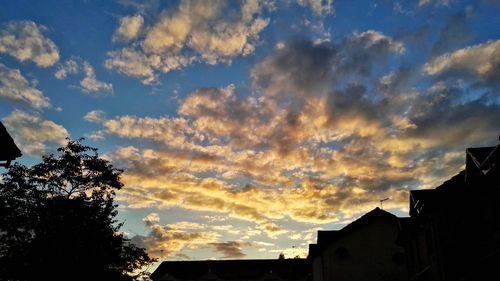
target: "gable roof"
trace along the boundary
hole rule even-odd
[[[500,177],[500,145],[490,147],[466,148],[466,169],[460,172],[434,189],[420,190],[414,190],[410,191],[410,216],[413,216],[434,211],[438,209],[445,208],[461,200],[478,192],[484,191],[487,186],[498,181]]]
[[[12,160],[13,160],[21,156],[22,156],[21,152],[14,142],[14,141],[7,131],[3,124],[0,121],[0,161],[6,161],[6,163],[4,163],[0,164],[0,166],[8,166]]]
[[[339,230],[323,231],[318,231],[317,246],[309,246],[314,248],[314,252],[309,254],[309,258],[311,258],[318,254],[324,249],[333,243],[355,231],[365,226],[370,222],[376,219],[384,219],[392,221],[397,224],[398,220],[398,217],[377,207],[376,208],[360,217],[343,228]]]
[[[214,275],[223,280],[254,280],[269,275],[276,275],[285,280],[305,280],[311,273],[309,261],[305,259],[256,259],[252,260],[213,260],[191,261],[163,261],[160,265],[151,275],[152,280],[157,280],[166,274],[180,280],[198,280],[207,274]]]
[[[465,171],[462,171],[434,189],[412,190],[410,192],[410,216],[414,216],[423,213],[429,212],[436,209],[441,207],[448,202],[453,201],[455,196],[459,196],[465,187]]]
[[[466,148],[467,165],[466,169],[468,170],[474,168],[481,172],[483,175],[487,175],[490,172],[499,164],[500,156],[500,147],[498,146],[492,147]]]

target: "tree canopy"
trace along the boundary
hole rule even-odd
[[[18,164],[13,164],[3,176],[3,180],[0,184],[0,280],[134,280],[144,275],[139,270],[153,261],[144,250],[133,245],[120,231],[122,224],[116,221],[117,210],[114,202],[115,192],[124,186],[120,180],[121,170],[115,168],[106,160],[99,157],[96,148],[82,145],[81,140],[68,140],[67,145],[58,149],[58,155],[43,156],[41,163],[29,167]]]

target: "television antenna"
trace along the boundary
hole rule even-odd
[[[393,197],[386,197],[388,198],[381,199],[380,202],[380,208],[383,209],[383,202],[391,199]]]

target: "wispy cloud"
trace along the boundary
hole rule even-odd
[[[105,92],[112,93],[113,91],[113,85],[110,83],[104,82],[97,80],[94,68],[88,61],[83,60],[80,58],[75,57],[66,61],[58,66],[56,71],[54,75],[58,80],[66,79],[68,75],[75,75],[83,72],[83,77],[79,83],[79,87],[83,92],[88,94],[91,93],[93,94]]]
[[[297,0],[298,5],[306,6],[310,7],[313,12],[317,15],[325,15],[332,14],[334,11],[333,0]]]

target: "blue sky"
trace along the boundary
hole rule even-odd
[[[0,118],[24,153],[19,162],[30,165],[65,142],[65,137],[86,137],[85,143],[99,148],[100,154],[125,170],[122,179],[125,186],[118,194],[119,216],[129,237],[156,257],[172,260],[219,258],[275,258],[283,251],[286,256],[305,255],[308,243],[314,242],[317,229],[337,229],[378,205],[381,199],[391,197],[383,206],[398,215],[407,214],[409,189],[433,188],[463,169],[465,147],[495,145],[500,131],[500,33],[499,0],[466,1],[452,0],[388,1],[256,0],[238,1],[133,1],[0,1]]]

